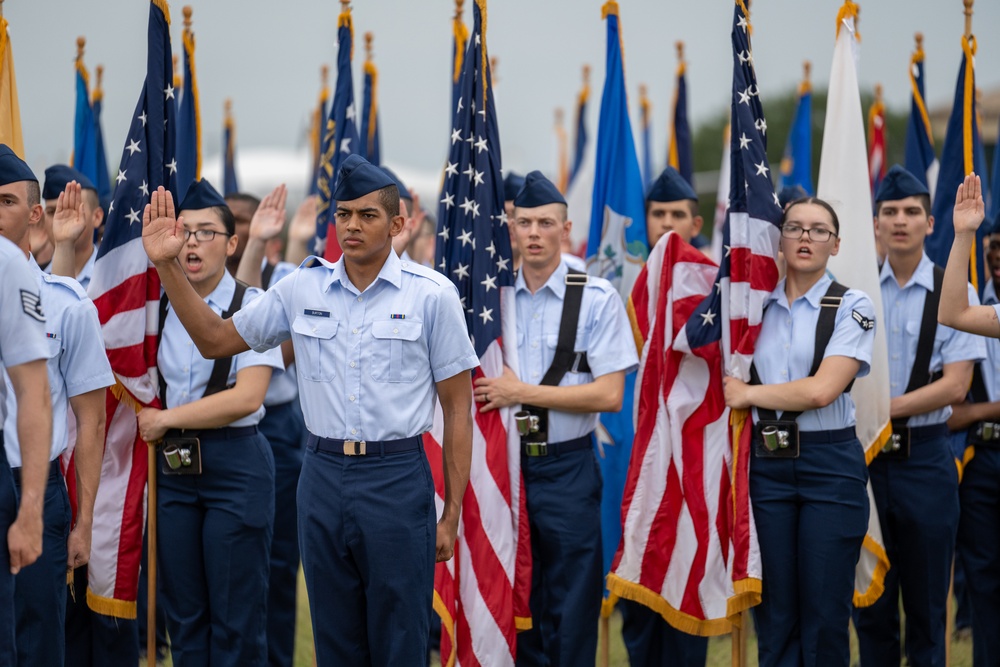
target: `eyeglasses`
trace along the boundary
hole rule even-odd
[[[804,234],[812,241],[822,243],[829,241],[831,238],[838,235],[829,229],[818,227],[807,229],[797,225],[787,224],[781,227],[781,236],[788,239],[797,240],[801,238]]]
[[[219,231],[208,229],[201,229],[193,230],[185,229],[183,233],[183,237],[185,241],[188,241],[192,235],[193,235],[198,242],[203,243],[211,242],[218,235],[222,235],[227,237],[233,235],[227,232]]]

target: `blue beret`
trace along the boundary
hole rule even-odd
[[[377,166],[373,165],[358,154],[352,154],[345,159],[340,168],[336,187],[332,197],[336,201],[349,201],[358,199],[368,194],[391,185],[396,185],[395,181]]]
[[[223,196],[205,179],[203,178],[190,184],[178,209],[179,211],[186,210],[198,210],[217,207],[226,207],[228,206]]]
[[[783,187],[778,195],[780,207],[783,209],[790,203],[804,197],[808,197],[808,193],[799,185]]]
[[[546,178],[541,172],[536,170],[531,172],[525,177],[524,184],[514,199],[515,207],[532,208],[554,203],[566,205],[566,201],[553,183]]]
[[[84,189],[88,189],[96,191],[96,188],[90,179],[81,172],[69,166],[68,165],[54,165],[46,169],[44,173],[45,181],[42,190],[42,198],[48,200],[54,200],[64,191],[67,184],[72,181],[76,181]]]
[[[691,186],[680,174],[677,170],[672,167],[668,166],[656,180],[651,185],[646,196],[647,201],[666,202],[685,200],[698,200],[697,195]]]
[[[510,172],[505,175],[503,183],[504,187],[504,197],[505,201],[511,201],[515,199],[523,186],[525,181],[524,177],[514,172]]]
[[[15,154],[11,148],[5,144],[0,144],[0,185],[5,185],[16,182],[23,181],[33,181],[37,182],[37,179],[31,170],[25,162]]]
[[[395,172],[385,166],[378,167],[393,180],[399,191],[399,197],[402,199],[412,201],[413,198],[407,187],[406,187]]]
[[[892,201],[904,199],[911,196],[929,195],[928,188],[911,173],[901,166],[897,164],[891,167],[881,183],[875,197],[876,203],[888,200]]]

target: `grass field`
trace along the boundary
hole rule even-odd
[[[295,667],[313,667],[312,641],[312,631],[303,579],[300,572],[299,585],[299,596],[295,659]],[[728,667],[732,665],[732,642],[729,636],[710,638],[709,645],[707,667]],[[620,631],[621,617],[616,613],[612,617],[610,623],[610,667],[628,667],[629,663],[626,651],[622,643]],[[971,640],[967,639],[960,641],[952,641],[950,667],[972,667]],[[748,660],[748,667],[756,667],[757,663],[755,638],[751,632],[749,637]],[[852,632],[852,662],[857,660],[856,641]],[[431,665],[438,666],[440,662],[434,661]],[[169,659],[164,665],[171,666]],[[143,660],[140,665],[147,665]]]

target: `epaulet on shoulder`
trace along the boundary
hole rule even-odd
[[[616,288],[606,279],[595,276],[588,276],[588,279],[586,283],[587,288],[597,289],[603,292],[617,292]]]
[[[401,271],[426,278],[441,286],[452,284],[447,277],[440,273],[415,262],[406,260],[401,262]]]
[[[315,255],[311,255],[302,261],[298,266],[298,268],[306,268],[304,269],[321,267],[327,265],[323,259]]]
[[[87,292],[83,288],[77,280],[67,277],[43,273],[43,279],[46,283],[58,286],[73,293],[78,298],[82,300],[88,298]]]

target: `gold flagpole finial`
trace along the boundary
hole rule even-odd
[[[459,21],[462,17],[463,11],[464,0],[455,0],[455,12],[454,19]]]
[[[96,65],[96,86],[99,90],[102,86],[102,81],[104,68],[103,65]]]
[[[371,61],[372,57],[372,45],[374,36],[372,31],[369,31],[364,34],[365,40],[366,59]]]
[[[972,8],[975,0],[963,0],[965,20],[965,37],[972,37],[972,17],[973,13]]]
[[[675,44],[677,54],[678,62],[684,62],[684,55],[685,45],[684,41],[678,40]]]
[[[182,11],[183,15],[183,25],[186,30],[190,30],[192,23],[191,16],[192,18],[193,8],[189,5],[183,7]]]
[[[321,81],[322,87],[326,87],[328,85],[329,75],[329,66],[324,63],[321,67]]]
[[[584,86],[589,86],[591,68],[589,64],[584,64],[582,68],[582,77]]]
[[[564,123],[564,110],[560,107],[555,107],[554,114],[555,124],[557,128],[561,128]]]
[[[883,85],[879,83],[874,86],[875,98],[875,103],[881,104],[883,100]]]
[[[917,52],[922,50],[922,45],[924,37],[922,32],[916,32],[914,35],[916,47]]]
[[[805,83],[809,83],[811,76],[811,63],[808,59],[803,62],[803,77]]]
[[[340,4],[342,5],[341,12],[345,12],[349,11],[350,7],[350,0],[340,0]]]
[[[224,112],[227,120],[231,120],[232,104],[232,98],[226,98],[224,102]]]
[[[647,88],[646,84],[640,84],[639,87],[639,93],[641,98],[643,98],[647,97]]]
[[[84,53],[86,41],[85,37],[81,36],[76,39],[77,49],[77,60],[82,59]]]

